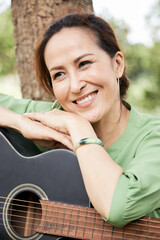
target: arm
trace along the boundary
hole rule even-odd
[[[148,216],[158,218],[160,218],[160,211],[159,213],[160,205],[160,142],[160,119],[156,122],[149,123],[142,127],[138,129],[138,134],[133,135],[131,139],[125,144],[125,148],[119,152],[118,159],[125,159],[129,162],[124,167],[124,174],[122,174],[117,184],[113,197],[108,220],[114,225],[118,226],[122,226],[130,222],[143,216]]]
[[[87,192],[92,203],[96,210],[111,223],[116,226],[123,226],[129,222],[151,213],[160,207],[160,186],[159,188],[160,176],[159,172],[160,166],[160,160],[159,156],[160,148],[160,123],[159,119],[156,126],[146,126],[150,123],[146,119],[146,125],[138,125],[138,129],[131,127],[132,131],[128,136],[123,143],[123,147],[119,146],[117,157],[119,159],[112,158],[101,146],[94,144],[87,144],[78,148],[76,152]],[[53,110],[45,115],[39,114],[29,114],[28,116],[50,127],[66,133],[70,135],[73,144],[77,143],[80,139],[87,137],[97,137],[90,123],[84,119],[76,115],[57,110]],[[116,164],[121,162],[121,166]]]
[[[72,146],[69,135],[59,133],[53,129],[49,128],[50,127],[45,126],[39,122],[30,120],[22,115],[16,113],[2,106],[0,106],[0,116],[1,114],[0,122],[0,126],[2,127],[6,127],[11,128],[19,132],[25,137],[32,140],[41,146],[49,148],[54,148],[59,146],[57,142],[59,142],[59,138],[63,138],[62,144],[66,146],[67,148],[72,149]]]
[[[92,203],[95,208],[103,217],[107,218],[109,214],[113,193],[120,176],[123,172],[122,168],[112,160],[108,153],[101,146],[94,144],[87,144],[78,148],[76,152],[79,163],[85,184],[86,189],[89,197]],[[36,113],[32,114],[27,114],[25,115],[40,122],[43,124],[63,133],[68,134],[71,138],[73,145],[77,143],[81,139],[87,137],[97,137],[90,123],[86,120],[74,114],[58,110],[54,110],[45,114]]]
[[[29,99],[17,99],[12,96],[7,95],[3,94],[0,93],[0,105],[5,107],[17,113],[22,114],[26,112],[40,112],[44,111],[46,112],[51,110],[52,108],[53,103],[51,102],[40,101],[36,101]]]

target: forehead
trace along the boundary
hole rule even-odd
[[[45,58],[51,54],[60,54],[60,52],[63,52],[65,55],[65,52],[69,51],[73,51],[73,49],[77,49],[77,51],[82,49],[87,49],[91,47],[93,48],[97,48],[97,43],[96,45],[97,40],[94,34],[90,29],[78,27],[72,27],[70,28],[64,28],[60,31],[51,37],[46,46],[44,54]]]

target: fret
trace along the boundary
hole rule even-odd
[[[84,225],[83,234],[83,238],[81,239],[84,239],[86,229],[86,225],[88,213],[88,208],[86,208],[85,215]]]
[[[70,220],[70,224],[69,229],[70,229],[69,233],[69,237],[75,238],[76,232],[77,218],[77,206],[73,205],[70,205],[69,211],[69,213],[71,208],[72,210],[72,214],[69,216],[71,217]]]
[[[48,201],[45,201],[45,205],[44,203],[43,208],[45,206],[44,220],[43,229],[44,234],[46,231],[47,233],[46,228],[46,222],[45,224],[46,220],[47,212],[48,205]]]
[[[75,214],[72,208],[67,208],[67,207],[66,203],[64,206],[65,210],[65,214],[64,219],[65,223],[63,225],[64,231],[63,229],[62,235],[65,236],[70,236],[71,233],[75,238],[76,232],[77,219],[75,218],[73,218],[73,214],[78,215],[76,214]],[[74,219],[73,221],[72,223],[72,219]],[[62,208],[61,211],[63,211]],[[77,211],[77,209],[74,210]]]
[[[150,226],[150,217],[147,224],[147,236],[149,236]],[[148,239],[148,238],[147,237],[147,239]]]
[[[62,236],[68,233],[66,233],[66,229],[65,224],[66,226],[65,221],[65,213],[66,209],[64,204],[64,207],[61,208],[61,213],[59,215],[61,219],[61,225],[62,223],[61,230],[61,234],[60,235]]]
[[[105,221],[103,219],[103,223],[101,233],[101,240],[103,240],[103,236],[105,224]]]
[[[125,225],[123,228],[122,239],[123,240],[124,240],[125,229]]]
[[[93,221],[92,234],[92,239],[94,239],[94,235],[95,225],[96,217],[96,213],[95,211]]]
[[[65,204],[57,203],[55,203],[55,205],[57,208],[57,213],[56,226],[57,224],[56,234],[60,236],[66,236],[68,232],[68,221],[66,219],[66,208]],[[68,215],[67,216],[68,218]]]
[[[54,202],[52,207],[54,211],[52,223],[51,222],[52,230],[54,227],[55,231],[54,230],[55,234],[57,234],[58,236],[59,230],[58,226],[59,228],[58,224],[59,210],[59,206]],[[54,223],[55,220],[55,225]]]
[[[149,228],[150,230],[148,235],[148,239],[153,239],[151,238],[155,239],[153,238],[158,239],[159,238],[160,240],[160,223],[159,219],[155,219],[153,220],[152,218],[152,222],[150,219]]]
[[[112,227],[111,236],[111,240],[113,240],[113,238],[114,226]]]
[[[52,214],[54,210],[54,206],[53,208],[54,205],[51,201],[50,203],[50,207],[51,205],[50,210],[50,220],[49,218],[50,224],[50,231],[51,231],[52,227],[53,217],[55,217],[54,214]],[[52,232],[50,232],[48,232],[50,233]]]
[[[79,206],[77,210],[77,219],[75,233],[75,238],[82,239],[83,239],[84,233],[84,225],[85,211],[86,213],[85,208],[83,208]]]
[[[95,210],[94,223],[94,227],[93,225],[94,229],[94,232],[92,232],[92,238],[94,239],[98,239],[99,238],[100,240],[103,225],[106,224],[103,222],[105,222]]]
[[[69,235],[70,231],[70,228],[72,215],[72,209],[70,209],[69,222],[69,224],[67,236],[67,237],[71,236]]]
[[[122,239],[128,239],[128,238],[132,240],[132,239],[135,240],[135,239],[139,240],[139,238],[140,236],[142,240],[144,240],[144,239],[146,240],[146,233],[148,227],[147,226],[142,224],[143,223],[139,223],[136,221],[134,221],[128,224],[124,227],[123,228],[123,235]],[[118,232],[119,227],[117,230]]]
[[[53,217],[54,217],[56,216],[52,214],[54,209],[54,204],[50,201],[48,201],[48,205],[47,218],[47,225],[49,235],[51,232],[50,232],[52,228]]]
[[[104,221],[101,217],[100,221],[102,221],[102,224],[101,224],[104,229],[103,230],[103,236],[102,238],[101,236],[102,240],[106,240],[106,237],[108,237],[108,239],[111,239],[112,232],[113,226],[106,221]]]
[[[133,240],[135,235],[135,228],[134,224],[132,225],[130,225],[129,229],[127,228],[125,227],[127,226],[123,227],[123,238],[126,239],[130,238],[128,239]]]
[[[125,229],[123,228],[112,227],[112,237],[111,235],[112,238],[110,239],[117,239],[115,238],[120,239],[126,239],[124,237],[124,233]]]
[[[92,239],[92,232],[93,234],[92,230],[94,226],[95,211],[93,208],[88,208],[88,212],[86,220],[86,227],[84,235],[84,239]]]
[[[77,235],[78,238],[78,229],[79,231],[78,227],[79,219],[80,210],[80,206],[78,206],[77,213],[77,219],[75,227],[75,239]]]
[[[93,229],[88,228],[87,223],[89,221],[91,221],[87,219],[88,215],[88,208],[81,208],[80,206],[79,211],[79,224],[77,229],[77,233],[76,237],[78,237],[80,239],[86,239],[86,233],[87,235],[91,234],[91,230]]]

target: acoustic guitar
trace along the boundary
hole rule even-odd
[[[86,192],[76,156],[74,153],[68,150],[54,150],[44,153],[40,153],[36,145],[19,134],[7,129],[0,128],[0,133],[0,240],[7,240],[11,239],[22,240],[54,240],[63,238],[72,239],[117,240],[133,240],[160,239],[160,220],[148,217],[144,217],[131,223],[126,226],[121,228],[117,228],[104,221],[98,213],[91,206]]]

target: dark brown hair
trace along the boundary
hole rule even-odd
[[[119,50],[120,52],[120,48],[113,30],[109,24],[104,20],[102,18],[98,17],[91,13],[84,13],[82,14],[78,13],[74,13],[65,16],[56,21],[48,27],[44,34],[43,34],[42,38],[37,46],[35,53],[35,61],[36,71],[37,77],[39,81],[47,91],[53,94],[51,79],[50,74],[45,63],[44,54],[45,48],[48,42],[53,35],[57,33],[64,28],[79,27],[83,28],[87,30],[91,30],[96,37],[97,41],[97,45],[102,49],[103,49],[112,59]],[[127,90],[129,86],[129,81],[124,70],[122,77],[119,79],[120,87],[120,97],[121,99],[125,99]]]

